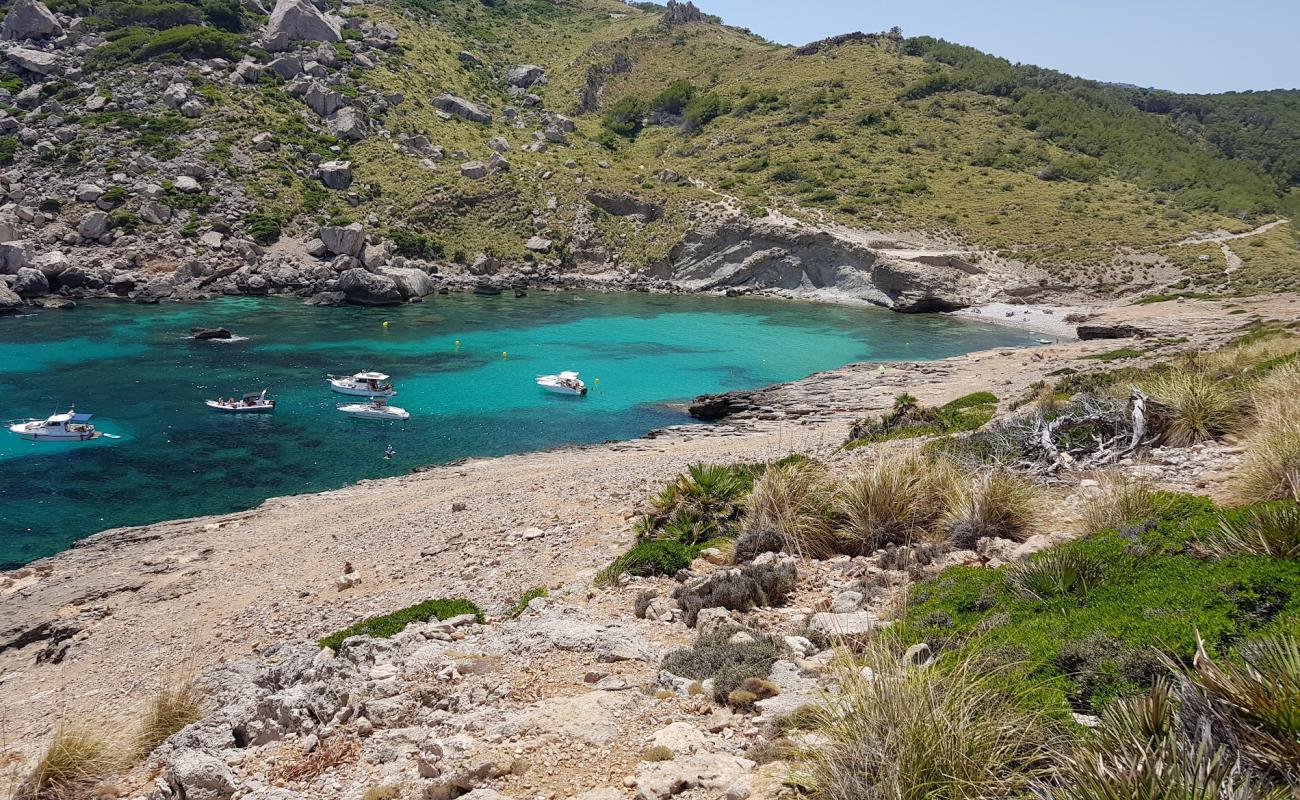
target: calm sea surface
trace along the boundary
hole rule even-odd
[[[22,317],[0,317],[0,419],[43,417],[71,406],[95,414],[99,429],[122,437],[85,443],[27,442],[0,430],[0,567],[11,567],[57,552],[78,538],[105,528],[249,508],[271,496],[323,490],[466,456],[495,455],[638,436],[656,427],[692,421],[672,404],[705,393],[760,386],[857,361],[934,359],[997,346],[1031,344],[1034,335],[1002,327],[938,316],[897,314],[875,309],[760,300],[627,294],[534,293],[525,298],[453,295],[399,308],[309,308],[289,299],[229,298],[188,305],[139,305],[107,301]],[[375,369],[392,375],[399,393],[392,402],[413,414],[403,423],[352,420],[334,410],[344,397],[329,392],[323,375]],[[273,416],[233,417],[206,410],[203,399],[265,388],[280,402]],[[593,389],[585,399],[546,394],[532,383],[535,375],[577,369]],[[247,340],[228,343],[187,341],[189,327],[224,325]],[[389,444],[397,451],[392,460],[382,458]]]

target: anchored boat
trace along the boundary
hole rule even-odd
[[[536,377],[536,383],[545,390],[552,393],[581,396],[586,394],[587,388],[584,382],[579,379],[579,372],[569,371],[563,371],[556,375],[545,375]]]
[[[228,399],[206,400],[205,405],[211,409],[224,413],[241,414],[250,414],[269,413],[273,412],[276,406],[276,400],[267,398],[267,390],[263,389],[260,393],[247,393],[240,399],[232,398]]]
[[[405,409],[388,405],[385,397],[373,397],[369,402],[339,405],[337,409],[341,412],[353,417],[365,419],[394,420],[400,421],[409,419],[410,415]]]
[[[8,426],[10,431],[26,440],[84,441],[97,438],[102,435],[91,423],[92,414],[76,413],[74,408],[65,413],[53,415],[43,420],[33,419],[14,422]]]
[[[391,397],[397,394],[387,375],[376,372],[360,372],[350,376],[341,377],[333,375],[326,375],[332,391],[347,395],[367,397]]]

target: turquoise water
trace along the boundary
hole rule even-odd
[[[271,496],[323,490],[453,459],[636,437],[656,427],[692,421],[673,404],[703,393],[756,387],[857,361],[932,359],[995,346],[1029,344],[1033,336],[1001,327],[934,316],[901,315],[878,310],[760,300],[626,294],[535,293],[526,298],[453,295],[395,309],[311,308],[286,299],[230,298],[189,305],[144,306],[107,301],[22,317],[0,318],[0,418],[42,417],[71,405],[95,415],[99,429],[122,437],[83,443],[26,442],[0,432],[0,566],[14,566],[61,550],[80,537],[104,528],[248,508]],[[329,392],[323,376],[377,369],[392,374],[399,392],[393,403],[412,412],[405,423],[350,419],[334,410],[343,397]],[[208,411],[201,401],[265,387],[280,401],[274,416],[235,417]],[[594,389],[585,399],[548,395],[533,384],[535,375],[577,369]],[[189,327],[223,325],[249,340],[229,343],[187,341]],[[392,461],[381,457],[389,444],[397,451]]]

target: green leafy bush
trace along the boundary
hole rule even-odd
[[[982,426],[992,418],[997,409],[998,398],[990,392],[982,391],[963,396],[936,408],[921,405],[915,397],[907,394],[897,395],[892,410],[874,420],[866,419],[856,421],[851,428],[845,448],[850,449],[872,443],[896,439],[935,435],[974,430]]]
[[[652,110],[674,115],[681,114],[696,93],[696,89],[689,81],[677,80],[672,83],[650,102],[650,106]]]
[[[638,543],[597,574],[596,583],[604,585],[614,584],[625,574],[642,577],[661,575],[673,575],[689,566],[699,554],[701,548],[671,539],[650,539]]]
[[[471,601],[464,599],[432,599],[385,615],[369,618],[319,640],[320,647],[337,650],[348,637],[364,635],[379,638],[388,638],[399,633],[412,623],[428,621],[432,619],[444,620],[457,616],[472,614],[482,623],[484,616],[480,608]]]
[[[1225,514],[1203,497],[1172,495],[1159,518],[1138,526],[1106,530],[1050,548],[1015,568],[997,570],[959,565],[915,586],[906,615],[895,628],[906,641],[922,641],[966,653],[1000,657],[1016,664],[1024,679],[1041,688],[1038,701],[1053,707],[1098,711],[1114,697],[1140,693],[1151,688],[1133,677],[1154,674],[1140,662],[1154,660],[1157,650],[1187,662],[1195,655],[1199,634],[1211,655],[1250,648],[1251,641],[1300,626],[1300,561],[1246,553],[1206,559],[1200,544],[1214,536]],[[1100,637],[1114,640],[1114,657],[1093,659],[1099,666],[1085,674],[1072,674],[1062,667],[1078,661],[1077,644]]]
[[[648,110],[646,102],[637,97],[627,97],[617,102],[606,111],[602,118],[602,124],[608,131],[619,136],[630,139],[636,137],[643,127],[643,119]]]
[[[254,211],[244,216],[243,220],[249,237],[259,245],[268,245],[278,240],[281,234],[285,215],[280,212]]]
[[[18,145],[18,140],[14,137],[8,136],[0,137],[0,165],[6,165],[12,163],[15,157]]]
[[[237,59],[245,39],[235,34],[215,28],[190,24],[156,31],[148,28],[124,28],[117,32],[118,36],[92,52],[86,59],[87,69],[102,70],[132,62],[142,63],[173,55],[186,58],[218,58]]]
[[[403,228],[388,230],[386,235],[394,244],[396,253],[409,258],[433,259],[441,257],[445,251],[442,244],[426,236]]]
[[[510,613],[512,617],[517,617],[525,611],[532,600],[549,596],[549,589],[545,586],[537,586],[525,591],[521,593]]]

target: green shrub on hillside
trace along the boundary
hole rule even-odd
[[[602,124],[607,130],[616,135],[631,139],[636,137],[643,127],[643,119],[647,111],[647,104],[639,98],[633,97],[627,97],[617,102],[606,111],[602,118]]]
[[[320,647],[337,650],[348,637],[364,635],[379,638],[386,638],[396,635],[413,622],[426,622],[432,619],[443,620],[472,613],[481,623],[484,619],[483,612],[473,602],[463,599],[433,599],[387,614],[369,618],[319,640]]]
[[[928,641],[932,646],[996,657],[1017,664],[1025,679],[1042,687],[1040,700],[1058,708],[1098,710],[1115,697],[1145,692],[1158,671],[1153,664],[1159,650],[1189,662],[1196,650],[1198,633],[1211,654],[1241,649],[1254,639],[1300,626],[1300,562],[1247,553],[1206,559],[1201,542],[1213,539],[1222,519],[1236,520],[1251,511],[1221,511],[1205,498],[1180,494],[1167,503],[1160,518],[1138,526],[1103,531],[1053,548],[1014,568],[1002,570],[957,566],[916,586],[906,615],[897,628],[906,641]]]
[[[243,37],[216,28],[190,24],[160,30],[138,27],[121,29],[114,32],[116,37],[87,56],[86,63],[88,69],[101,70],[132,62],[141,63],[173,56],[188,58],[216,58],[237,59],[244,42]]]

